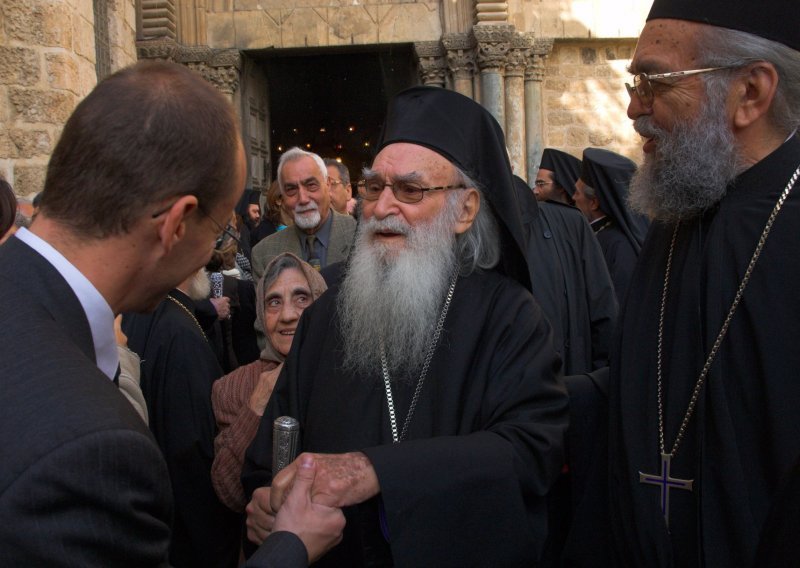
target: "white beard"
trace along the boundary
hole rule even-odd
[[[187,288],[187,295],[193,300],[197,301],[209,298],[211,289],[211,285],[208,273],[204,267],[198,270],[192,277]]]
[[[642,136],[655,138],[657,145],[654,153],[645,155],[644,163],[633,176],[629,190],[629,203],[632,209],[659,221],[674,221],[698,216],[724,198],[727,187],[743,169],[740,153],[734,137],[726,122],[724,92],[710,94],[699,116],[676,124],[670,133],[652,125],[649,116],[641,117],[635,120],[634,127]]]
[[[294,208],[294,221],[298,228],[305,230],[315,229],[320,223],[321,219],[321,215],[316,203],[312,202],[310,204],[303,207],[299,206],[299,205]]]
[[[428,224],[411,227],[394,215],[380,221],[374,218],[360,223],[354,248],[338,299],[338,309],[342,334],[346,339],[343,366],[346,371],[382,381],[380,339],[384,342],[391,381],[413,382],[426,357],[451,279],[457,266],[455,250],[456,236],[453,229],[458,209],[448,200],[439,215]],[[375,241],[373,236],[379,228],[405,234],[405,245],[399,250]]]

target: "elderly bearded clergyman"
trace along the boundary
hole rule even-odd
[[[774,566],[779,564],[754,561],[765,521],[786,473],[800,456],[798,316],[800,309],[796,284],[800,278],[800,189],[796,185],[800,169],[800,31],[795,0],[755,2],[655,0],[632,61],[629,114],[644,140],[645,161],[630,185],[633,204],[656,219],[640,255],[621,314],[619,348],[612,356],[610,399],[610,478],[613,542],[622,566]]]
[[[489,113],[474,101],[445,89],[418,87],[399,94],[390,107],[378,153],[361,186],[363,204],[356,245],[343,279],[307,311],[245,464],[242,483],[253,499],[248,506],[248,537],[257,543],[269,533],[271,507],[279,506],[295,466],[279,473],[270,492],[271,426],[273,418],[286,413],[300,419],[303,451],[316,453],[318,471],[312,494],[317,502],[346,506],[347,525],[343,542],[323,558],[320,565],[340,566],[381,565],[413,566],[530,565],[540,554],[547,527],[544,497],[562,465],[567,399],[559,380],[561,364],[553,349],[549,326],[528,290],[528,273],[523,254],[523,230],[501,129]]]

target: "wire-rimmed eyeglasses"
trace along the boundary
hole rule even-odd
[[[686,77],[721,70],[729,69],[734,66],[724,66],[720,67],[716,67],[654,74],[640,73],[633,75],[633,87],[628,83],[624,83],[630,97],[633,97],[635,93],[645,107],[651,107],[654,101],[654,92],[652,82],[661,83],[667,85],[671,84],[669,80],[677,80]]]

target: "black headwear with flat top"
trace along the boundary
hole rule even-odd
[[[550,148],[545,148],[541,159],[540,168],[549,170],[553,172],[553,178],[557,186],[564,188],[571,198],[575,192],[575,183],[580,176],[581,166],[581,161],[577,158],[565,152]]]
[[[503,132],[496,120],[484,107],[459,93],[442,88],[421,86],[402,91],[390,102],[377,150],[394,143],[412,143],[431,149],[459,167],[479,185],[498,223],[501,234],[501,270],[530,290],[530,280],[524,252],[526,240],[520,209],[512,179],[512,170],[508,159]]]
[[[647,219],[630,211],[627,204],[628,189],[631,179],[637,168],[636,164],[628,158],[607,150],[595,148],[588,148],[583,152],[582,169],[580,177],[581,181],[595,190],[595,194],[599,201],[600,209],[613,220],[626,236],[633,247],[638,253],[644,240],[649,224]]]
[[[693,21],[709,25],[747,32],[760,37],[781,43],[795,50],[800,50],[800,27],[797,16],[799,6],[797,0],[655,0],[646,20],[661,19],[673,19]]]

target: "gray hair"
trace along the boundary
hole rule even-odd
[[[341,181],[344,186],[349,185],[351,181],[350,177],[349,170],[344,164],[334,159],[326,158],[324,161],[325,166],[334,166],[338,170]]]
[[[321,174],[321,181],[327,181],[328,177],[326,165],[320,156],[314,153],[305,151],[298,147],[292,147],[280,156],[277,172],[277,180],[282,194],[283,192],[282,172],[285,164],[291,162],[307,157],[313,159],[317,165]]]
[[[480,185],[454,164],[455,178],[454,185],[463,185],[467,188],[474,188],[479,194],[481,207],[473,223],[468,230],[457,236],[456,245],[456,254],[461,267],[461,274],[467,276],[478,268],[487,270],[495,267],[500,261],[500,235],[497,222],[484,197],[484,192]],[[456,206],[463,197],[465,190],[454,191],[448,196],[449,206]]]
[[[779,76],[779,84],[769,112],[769,116],[773,125],[787,135],[800,126],[800,52],[782,44],[745,32],[714,26],[704,26],[698,42],[698,46],[703,62],[702,67],[721,67],[725,66],[740,67],[758,61],[765,61],[774,65]],[[727,90],[730,82],[736,75],[735,70],[730,72],[710,73],[703,76],[707,90],[714,89]]]
[[[262,293],[265,297],[267,292],[272,286],[284,270],[293,268],[303,272],[302,268],[297,258],[289,255],[284,255],[275,262],[270,265],[263,277],[263,288]]]

